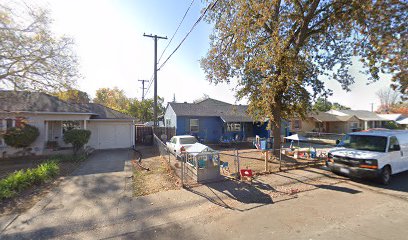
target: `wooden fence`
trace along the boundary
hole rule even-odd
[[[138,144],[142,144],[149,145],[153,144],[153,133],[157,136],[163,141],[168,141],[171,137],[175,136],[176,132],[174,126],[173,128],[167,127],[156,127],[156,128],[145,126],[136,126],[135,129],[135,143]]]

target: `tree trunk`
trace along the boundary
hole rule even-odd
[[[272,114],[273,116],[274,122],[271,127],[272,127],[273,139],[274,139],[273,144],[273,150],[274,150],[273,154],[275,155],[279,152],[276,150],[280,149],[281,145],[281,122],[282,122],[281,118],[281,114],[280,109],[275,109]]]

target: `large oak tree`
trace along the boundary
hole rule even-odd
[[[0,3],[0,88],[19,90],[32,90],[50,92],[57,90],[67,89],[73,86],[78,75],[77,66],[77,58],[72,48],[73,44],[72,39],[63,36],[59,37],[55,36],[50,29],[51,20],[48,11],[40,8],[30,7],[27,3],[21,4],[16,4],[10,1]]]
[[[273,129],[274,147],[278,148],[280,144],[280,133],[281,119],[289,119],[295,115],[304,117],[311,106],[311,101],[320,95],[326,96],[328,92],[325,88],[321,76],[338,81],[345,90],[355,81],[348,70],[352,63],[352,57],[357,56],[363,63],[369,81],[378,81],[380,72],[392,75],[395,87],[403,93],[407,95],[407,67],[408,63],[407,52],[407,2],[392,0],[270,0],[263,1],[253,0],[207,0],[211,7],[207,11],[206,20],[215,27],[210,37],[210,48],[206,57],[202,59],[201,64],[206,73],[207,79],[214,83],[227,82],[235,78],[238,82],[236,96],[240,99],[245,97],[249,99],[248,112],[257,119],[269,118]]]

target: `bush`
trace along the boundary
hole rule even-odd
[[[44,163],[33,169],[21,170],[15,172],[10,174],[5,178],[0,181],[0,200],[3,199],[12,197],[21,191],[35,184],[39,184],[51,179],[56,176],[59,172],[59,165],[57,161],[48,161]]]
[[[72,144],[74,152],[75,155],[89,140],[91,135],[91,133],[89,130],[77,129],[71,129],[73,130],[68,130],[68,131],[64,133],[63,139],[65,143],[69,143]]]
[[[37,127],[29,125],[24,125],[21,127],[14,127],[7,130],[4,136],[5,143],[9,146],[17,148],[25,148],[29,146],[36,140],[39,135],[39,131]]]

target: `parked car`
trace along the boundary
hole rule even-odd
[[[189,135],[181,135],[179,136],[175,136],[171,138],[169,142],[166,143],[167,146],[170,151],[178,155],[183,151],[184,151],[188,148],[199,141],[193,136]]]
[[[383,184],[389,184],[392,175],[408,170],[408,131],[392,131],[390,130],[386,131],[383,130],[379,131],[355,132],[347,134],[338,145],[337,147],[329,151],[326,165],[334,172],[361,178],[376,178]]]

